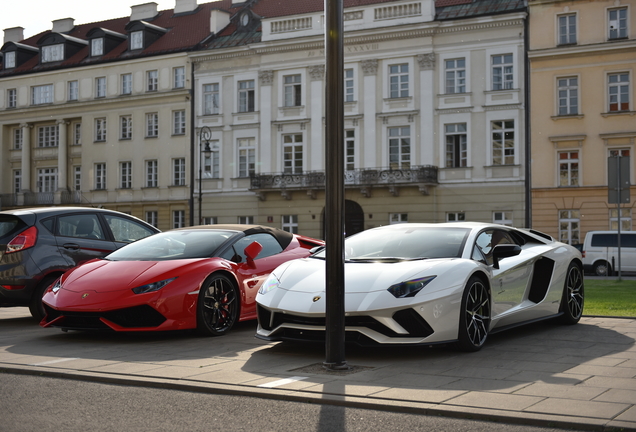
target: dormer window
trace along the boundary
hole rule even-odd
[[[55,62],[64,60],[64,44],[58,44],[54,45],[43,46],[41,49],[41,63]]]
[[[16,60],[15,62],[16,57],[16,53],[17,52],[14,51],[10,52],[6,52],[4,55],[4,68],[6,69],[11,68],[15,68],[16,66]]]
[[[91,40],[91,56],[100,56],[104,54],[104,39],[102,38],[96,38]]]
[[[143,47],[143,31],[135,31],[130,34],[130,50],[135,50],[144,48]]]

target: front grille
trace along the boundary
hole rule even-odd
[[[158,327],[167,319],[153,308],[147,305],[138,306],[106,312],[89,312],[59,311],[46,306],[47,320],[49,322],[59,317],[63,317],[52,326],[69,329],[98,330],[109,330],[110,327],[103,323],[100,318],[106,319],[121,327],[128,328],[149,328]]]

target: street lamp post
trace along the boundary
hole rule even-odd
[[[206,126],[201,126],[199,133],[199,176],[198,193],[199,191],[198,200],[198,216],[199,220],[198,225],[202,224],[202,188],[203,166],[203,161],[205,158],[210,156],[211,152],[210,144],[211,132],[210,128]]]

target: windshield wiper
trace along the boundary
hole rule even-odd
[[[428,257],[415,257],[411,258],[403,257],[375,257],[371,258],[352,258],[345,260],[349,262],[364,263],[394,263],[408,261],[412,261],[419,260],[428,259]]]

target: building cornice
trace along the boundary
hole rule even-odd
[[[633,50],[636,49],[636,40],[625,40],[627,41],[605,42],[596,44],[582,45],[572,45],[527,51],[530,59],[538,59],[546,57],[555,57],[572,56],[586,54],[592,54],[596,55],[600,53],[614,52],[622,50],[629,50],[633,55]]]

